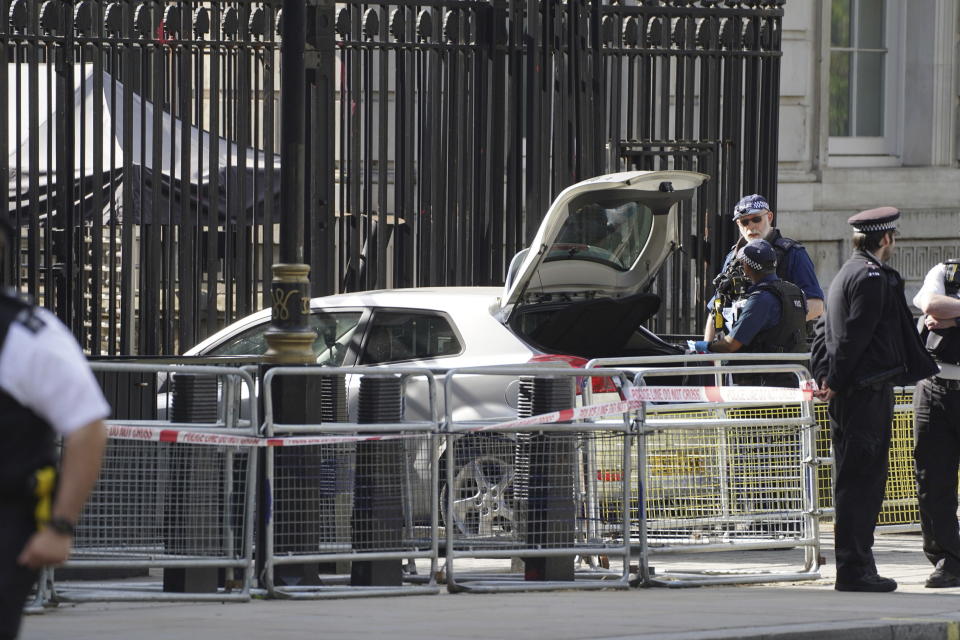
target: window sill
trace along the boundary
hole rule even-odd
[[[831,168],[861,168],[884,167],[896,167],[901,166],[901,160],[899,156],[885,155],[839,155],[833,154],[828,156],[827,161],[827,166]]]

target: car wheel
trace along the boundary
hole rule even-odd
[[[513,456],[515,443],[511,440],[497,439],[470,442],[469,446],[459,447],[452,485],[447,486],[445,472],[441,477],[440,506],[442,520],[445,526],[455,526],[457,534],[487,537],[513,534],[516,529]],[[451,488],[453,493],[453,510],[448,513],[448,492]]]

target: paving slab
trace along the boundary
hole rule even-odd
[[[23,640],[108,640],[114,638],[152,639],[190,637],[210,640],[258,637],[273,640],[312,637],[335,638],[489,638],[578,640],[588,638],[615,640],[639,639],[698,640],[737,638],[767,638],[779,640],[883,638],[893,640],[923,640],[929,638],[960,640],[960,589],[930,590],[922,585],[931,568],[921,552],[920,536],[913,534],[879,535],[876,549],[880,573],[897,579],[901,587],[890,595],[834,592],[831,548],[823,549],[827,561],[820,580],[759,585],[701,587],[688,589],[651,588],[647,589],[496,594],[456,594],[301,601],[257,600],[247,603],[89,603],[65,605],[25,618]],[[776,565],[790,552],[748,551],[724,554],[731,566]],[[674,565],[695,561],[669,558]],[[712,554],[699,554],[703,565]]]

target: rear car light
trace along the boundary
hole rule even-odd
[[[557,362],[564,362],[573,368],[584,368],[588,361],[586,358],[571,355],[557,354],[539,354],[532,357],[529,361],[530,363]],[[618,393],[618,389],[610,377],[592,377],[592,393]],[[578,377],[576,394],[581,396],[582,384],[583,386],[582,378]]]
[[[576,356],[559,354],[539,354],[534,356],[528,361],[532,363],[539,362],[565,362],[573,368],[582,368],[587,364],[588,360],[584,358]]]
[[[613,380],[613,378],[607,377],[592,377],[592,393],[618,393],[618,389]]]

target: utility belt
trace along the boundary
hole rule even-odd
[[[53,466],[45,466],[35,471],[24,480],[18,482],[6,483],[0,486],[0,500],[9,504],[23,504],[32,508],[38,528],[50,521],[52,512],[53,498],[57,483],[57,469]]]
[[[905,372],[905,367],[902,365],[891,369],[869,376],[857,382],[854,387],[855,390],[868,390],[878,391],[893,386],[893,379]]]

